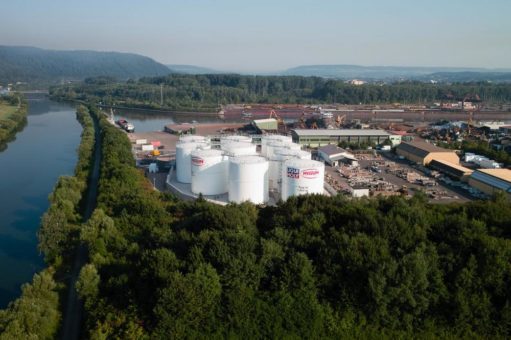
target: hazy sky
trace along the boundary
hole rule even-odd
[[[255,0],[251,1],[237,0],[117,0],[13,0],[0,3],[0,45],[26,45],[56,49],[85,49],[132,52],[146,55],[166,64],[192,64],[234,71],[268,71],[279,70],[303,64],[347,64],[417,66],[511,67],[511,0]]]

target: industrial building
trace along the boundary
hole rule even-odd
[[[261,133],[265,131],[277,131],[278,127],[278,123],[277,119],[273,118],[268,118],[266,119],[262,119],[254,120],[253,119],[252,124],[256,129],[259,133]]]
[[[371,129],[296,129],[291,131],[293,142],[302,145],[310,147],[317,147],[332,144],[337,144],[340,142],[344,142],[356,144],[365,143],[373,143],[380,144],[388,140],[389,140],[394,144],[399,144],[401,140],[401,136],[397,135],[393,135],[383,130]]]
[[[469,177],[473,172],[473,170],[467,168],[460,165],[439,159],[433,159],[429,164],[430,167],[443,173],[454,179],[465,182],[468,182]]]
[[[210,141],[205,137],[189,135],[182,135],[176,146],[176,155],[175,178],[172,168],[166,180],[171,190],[189,199],[202,195],[208,200],[221,204],[229,202],[241,203],[247,201],[257,204],[269,204],[271,192],[274,204],[279,199],[285,200],[292,196],[307,194],[322,194],[324,189],[324,163],[311,160],[311,153],[301,150],[299,145],[292,142],[290,137],[278,135],[266,135],[261,137],[262,151],[259,155],[256,151],[256,145],[248,136],[223,136],[220,141],[220,149],[212,149]]]
[[[475,170],[469,178],[469,185],[487,194],[488,195],[492,195],[499,191],[506,193],[511,200],[511,170],[507,169],[479,169]]]
[[[441,160],[455,164],[459,164],[459,156],[452,150],[441,148],[429,143],[422,141],[416,141],[412,142],[403,142],[396,147],[396,153],[401,156],[409,160],[422,165],[428,165],[433,159],[437,160]]]
[[[353,155],[344,149],[332,144],[324,146],[318,148],[318,156],[325,162],[332,166],[337,166],[340,160],[346,158],[351,159],[355,159],[354,155]]]
[[[167,125],[164,127],[164,131],[173,134],[177,135],[186,134],[193,134],[197,131],[196,130],[195,126],[191,124],[169,124],[171,125]]]

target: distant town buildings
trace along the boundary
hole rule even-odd
[[[9,86],[7,87],[0,86],[0,96],[4,96],[9,94],[11,89]]]
[[[350,80],[347,81],[348,84],[358,86],[366,84],[366,82],[362,80],[354,79]]]

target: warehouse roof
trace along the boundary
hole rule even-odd
[[[511,170],[507,169],[478,169],[477,171],[481,172],[485,174],[496,178],[510,183],[511,185]]]
[[[293,131],[299,136],[383,136],[390,136],[391,134],[383,130],[373,129],[294,129]]]
[[[421,157],[426,157],[429,153],[436,152],[455,152],[452,150],[446,149],[438,147],[433,144],[422,141],[416,141],[412,142],[403,142],[397,146],[397,148],[407,152],[413,153]]]
[[[460,178],[467,175],[468,174],[470,174],[474,171],[470,169],[454,163],[442,160],[437,159],[433,159],[428,165],[432,167],[443,172]]]
[[[317,149],[320,151],[324,153],[329,156],[331,156],[347,152],[346,150],[339,147],[335,145],[331,144],[323,146]]]
[[[273,118],[267,118],[265,119],[260,119],[254,120],[252,121],[256,124],[267,123],[277,123],[277,120]]]
[[[434,162],[436,163],[440,163],[441,164],[466,173],[471,172],[473,172],[474,171],[470,169],[462,166],[458,164],[454,164],[454,163],[438,159],[434,159],[430,165]]]

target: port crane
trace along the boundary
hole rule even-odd
[[[304,129],[306,128],[306,125],[305,112],[302,112],[302,114],[299,121],[299,128]]]
[[[335,125],[338,127],[339,127],[343,124],[345,123],[346,118],[346,114],[341,116],[339,115],[338,114],[335,121]]]
[[[278,126],[282,126],[284,132],[287,132],[287,128],[285,123],[283,119],[277,114],[275,110],[271,109],[269,114],[269,118],[273,118],[277,120]]]

